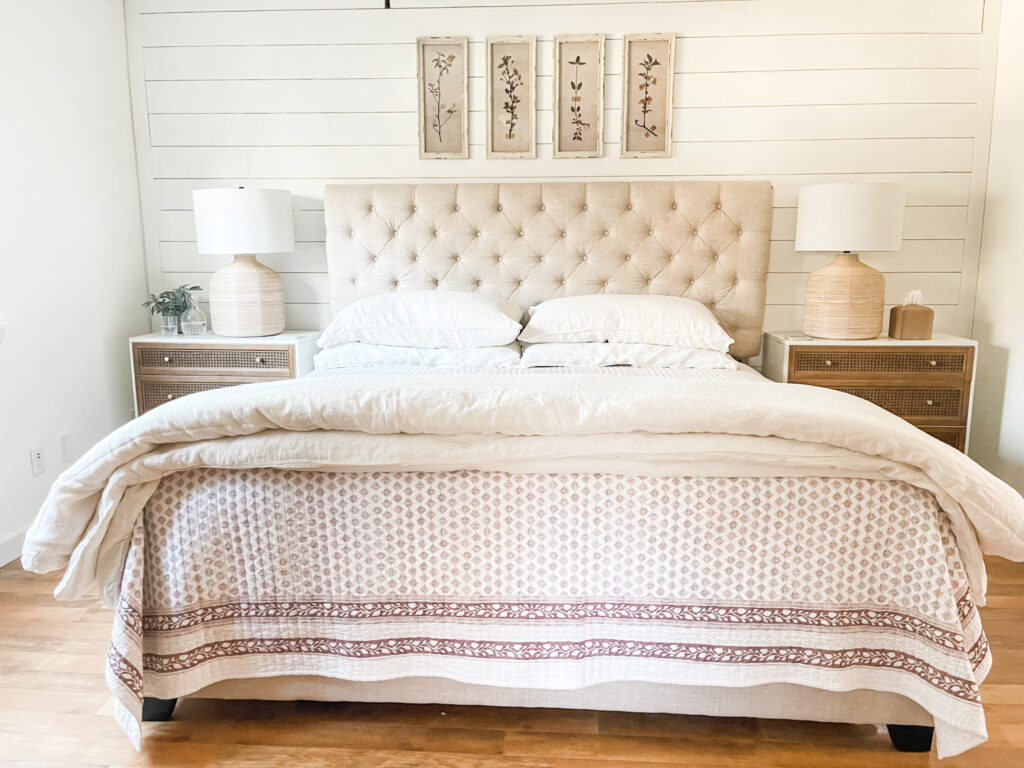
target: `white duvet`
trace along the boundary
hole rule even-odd
[[[693,476],[837,476],[899,479],[932,492],[952,522],[977,601],[984,599],[982,551],[1024,561],[1024,498],[959,452],[866,401],[823,388],[773,383],[745,371],[677,374],[610,370],[450,371],[371,369],[203,392],[158,407],[110,434],[58,478],[26,538],[22,565],[38,573],[67,568],[56,595],[74,600],[98,581],[108,601],[113,600],[134,524],[162,476],[189,467],[289,467],[341,471],[480,468],[527,472],[580,471]]]

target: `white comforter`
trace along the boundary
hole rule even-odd
[[[985,585],[981,551],[1024,561],[1024,498],[965,456],[868,402],[824,388],[772,383],[754,376],[681,377],[577,372],[533,372],[529,375],[490,371],[412,371],[313,376],[302,379],[215,390],[168,403],[123,426],[96,445],[57,480],[29,532],[23,550],[23,566],[38,573],[67,568],[56,595],[75,600],[97,581],[112,602],[136,519],[162,476],[188,467],[296,467],[339,471],[473,468],[518,471],[580,471],[701,476],[843,476],[899,479],[932,492],[952,521],[975,596],[981,603]]]

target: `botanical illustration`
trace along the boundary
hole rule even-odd
[[[604,38],[600,35],[583,35],[579,36],[559,36],[555,38],[555,95],[554,157],[601,157],[603,152],[603,132],[602,128],[604,65]]]
[[[436,71],[436,81],[427,83],[427,88],[434,101],[435,107],[435,113],[432,119],[432,127],[437,134],[438,140],[443,142],[443,136],[442,131],[444,126],[458,110],[457,104],[453,102],[450,106],[444,107],[442,103],[442,79],[449,71],[456,57],[453,53],[446,56],[438,51],[431,64]]]
[[[647,135],[657,137],[657,126],[653,124],[647,125],[648,116],[652,109],[653,98],[650,94],[651,87],[657,85],[657,78],[653,73],[654,68],[662,63],[648,53],[641,63],[639,74],[640,83],[639,88],[643,93],[642,97],[638,102],[641,106],[641,110],[643,122],[634,119],[634,124],[641,128]]]
[[[622,139],[621,156],[626,157],[667,157],[671,155],[671,135],[674,57],[675,39],[673,35],[624,35],[623,71]]]
[[[573,78],[569,83],[572,93],[570,111],[572,117],[571,122],[573,128],[572,141],[583,142],[583,129],[590,129],[591,125],[583,120],[582,105],[582,99],[583,81],[580,76],[580,67],[585,66],[586,62],[582,61],[579,54],[569,64],[575,68]]]
[[[506,115],[503,122],[507,129],[506,138],[510,141],[516,137],[514,132],[516,123],[519,118],[518,110],[520,102],[520,98],[516,92],[522,84],[522,77],[511,55],[503,55],[499,67],[500,74],[504,87],[505,99],[502,108]]]
[[[487,43],[487,157],[504,158],[531,158],[536,156],[535,123],[535,38],[531,36],[489,37]]]
[[[467,97],[466,38],[445,37],[441,38],[418,38],[417,43],[417,62],[419,93],[419,141],[421,157],[454,158],[468,157],[468,120]]]

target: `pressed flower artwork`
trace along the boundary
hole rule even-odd
[[[556,36],[554,40],[555,51],[553,157],[601,157],[603,153],[603,95],[604,73],[604,35],[584,35],[580,36]]]
[[[487,38],[487,157],[530,158],[536,157],[535,118],[535,39],[531,36]]]
[[[468,158],[467,39],[463,37],[446,37],[442,38],[418,38],[417,43],[419,96],[419,144],[421,157],[454,158]]]
[[[671,157],[672,103],[675,38],[671,35],[652,35],[624,35],[623,71],[622,140],[621,153],[623,157]]]

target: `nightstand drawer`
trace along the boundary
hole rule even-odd
[[[921,427],[920,429],[928,434],[957,449],[963,451],[965,446],[966,432],[966,428],[962,427]]]
[[[832,387],[869,401],[917,425],[958,426],[966,422],[966,390],[962,388],[884,387]]]
[[[136,373],[141,374],[159,374],[171,371],[183,375],[231,375],[288,377],[292,375],[292,362],[291,349],[287,347],[263,348],[253,346],[217,347],[208,345],[193,347],[182,345],[154,345],[136,344],[135,348],[136,360]]]
[[[166,402],[191,394],[236,385],[232,382],[186,381],[138,381],[138,405],[139,415]]]
[[[887,378],[912,374],[921,379],[931,376],[944,376],[965,377],[972,368],[972,348],[948,349],[905,348],[899,349],[872,347],[863,347],[852,349],[848,346],[841,349],[795,347],[792,352],[789,375],[789,380],[796,383],[806,380],[819,380],[831,376],[862,379]]]

